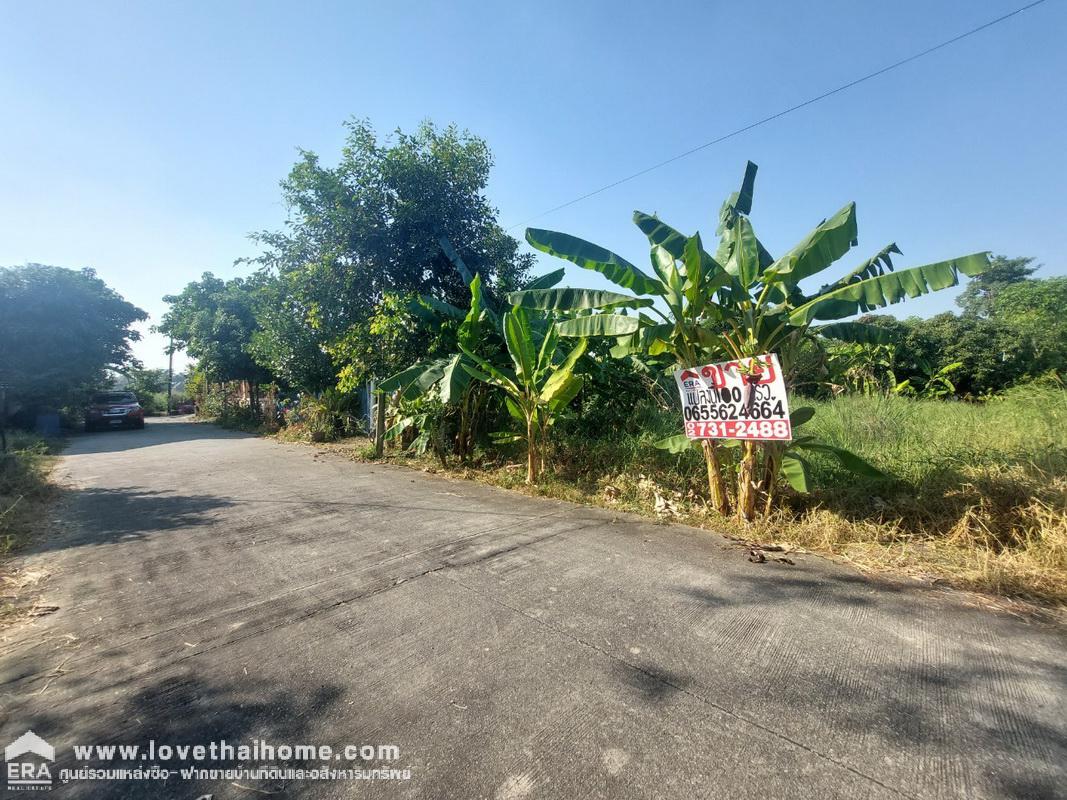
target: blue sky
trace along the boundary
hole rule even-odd
[[[343,119],[366,116],[383,133],[426,118],[467,128],[488,140],[497,161],[488,191],[506,226],[926,47],[1022,5],[1022,0],[868,3],[846,2],[551,2],[533,3],[38,3],[0,3],[0,153],[0,264],[40,263],[94,267],[106,281],[158,319],[165,307],[160,298],[208,270],[227,277],[248,271],[232,262],[256,252],[246,234],[279,226],[284,217],[278,186],[302,146],[333,162],[343,141]],[[905,267],[979,250],[1035,256],[1046,264],[1040,275],[1067,274],[1067,50],[1067,2],[1052,0],[948,49],[533,223],[581,235],[644,265],[648,246],[629,218],[634,208],[657,213],[680,229],[713,234],[716,208],[738,182],[746,158],[760,164],[752,222],[772,252],[781,252],[850,199],[858,203],[860,247],[841,264],[850,267],[892,240],[901,245]],[[927,315],[952,307],[952,291],[894,308],[894,313]],[[136,350],[149,367],[166,364],[160,337],[148,336]],[[596,275],[574,268],[568,283],[597,286]]]

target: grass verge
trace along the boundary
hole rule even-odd
[[[57,491],[48,478],[54,462],[53,456],[61,446],[60,442],[43,440],[31,434],[17,431],[8,431],[8,452],[0,454],[0,624],[9,622],[18,609],[18,594],[23,581],[9,572],[8,561],[12,553],[45,526],[45,509]]]

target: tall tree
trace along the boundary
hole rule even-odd
[[[965,314],[983,317],[987,317],[991,315],[996,297],[1003,288],[1026,280],[1039,269],[1041,265],[1030,266],[1036,260],[1031,257],[1008,258],[1002,255],[992,257],[989,271],[975,277],[962,291],[956,301]]]
[[[199,282],[190,282],[181,293],[162,298],[171,305],[157,329],[162,333],[172,337],[176,349],[184,349],[198,361],[198,368],[211,380],[223,381],[236,380],[260,383],[270,379],[270,374],[255,361],[250,351],[253,333],[257,330],[255,285],[240,277],[225,282],[206,271]]]
[[[131,343],[141,338],[133,325],[148,318],[145,312],[127,301],[100,279],[92,269],[75,270],[37,264],[0,269],[0,382],[8,387],[9,404],[30,410],[38,405],[58,407],[80,402],[83,395],[106,383],[106,370],[119,370],[138,365],[131,352]]]
[[[258,261],[268,270],[282,277],[288,299],[279,305],[310,331],[306,337],[337,353],[335,367],[370,373],[372,366],[343,361],[357,348],[336,345],[351,333],[362,335],[386,294],[430,296],[459,306],[467,302],[469,278],[456,272],[441,245],[442,238],[450,243],[472,273],[478,273],[489,296],[517,288],[532,262],[532,255],[518,253],[518,242],[502,229],[484,192],[493,160],[485,140],[452,126],[440,130],[427,121],[413,133],[398,132],[382,141],[366,121],[347,122],[348,136],[337,167],[324,166],[316,154],[305,151],[281,186],[290,215],[283,231],[258,233],[254,238],[266,248]]]
[[[256,362],[271,372],[284,384],[308,392],[317,393],[334,385],[337,379],[328,349],[329,341],[322,332],[308,323],[308,308],[287,285],[292,280],[290,275],[277,275],[261,272],[254,277],[256,285],[254,311],[257,326],[251,335],[249,351]]]
[[[1030,357],[1027,370],[1031,378],[1052,370],[1062,373],[1067,372],[1067,319],[1064,315],[1064,309],[1067,305],[1067,276],[1040,280],[1026,280],[1006,286],[993,299],[991,311],[994,318],[1014,331],[1026,348]]]

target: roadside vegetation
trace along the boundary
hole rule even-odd
[[[19,431],[8,433],[8,450],[0,453],[0,622],[4,622],[16,613],[18,597],[22,582],[19,577],[10,574],[6,567],[6,560],[32,537],[44,532],[47,508],[57,491],[48,479],[52,464],[52,455],[60,449],[58,441],[46,441],[34,435]]]
[[[141,367],[132,356],[131,343],[140,338],[134,326],[148,317],[145,312],[125,300],[90,269],[75,270],[35,264],[13,267],[0,267],[0,344],[4,356],[0,363],[0,387],[4,388],[0,425],[33,429],[41,416],[56,416],[72,427],[81,422],[81,412],[92,393],[112,387],[114,375]]]
[[[289,216],[282,230],[254,234],[262,254],[245,262],[250,274],[224,281],[208,272],[173,296],[157,329],[197,361],[173,397],[195,399],[198,414],[225,425],[320,444],[339,442],[356,457],[399,460],[523,490],[644,513],[729,532],[761,554],[771,544],[835,554],[866,567],[936,576],[961,586],[1057,604],[1067,604],[1067,395],[1060,377],[1067,368],[1067,278],[1041,278],[1033,259],[972,253],[905,268],[896,242],[855,258],[859,229],[856,206],[849,202],[776,256],[755,232],[756,165],[750,163],[705,232],[681,232],[652,214],[632,215],[642,241],[635,261],[567,232],[528,228],[525,241],[552,259],[543,274],[534,275],[535,256],[503,229],[485,193],[493,158],[485,141],[463,130],[424,125],[383,137],[356,119],[336,167],[305,151],[281,186]],[[138,364],[130,349],[146,316],[90,271],[30,264],[0,269],[0,459],[0,558],[33,527],[47,498],[48,447],[26,433],[54,420],[76,425],[87,396],[112,387],[134,391],[148,413],[166,413],[166,373]],[[674,372],[731,360],[751,388],[772,362],[753,359],[776,353],[790,393],[792,441],[686,438]],[[887,306],[964,283],[959,310],[924,319],[889,316]],[[775,403],[748,404],[746,417],[766,420]],[[704,421],[688,435],[722,432]]]
[[[291,215],[283,230],[255,235],[264,250],[247,277],[223,281],[208,273],[173,297],[160,329],[198,360],[189,384],[202,415],[236,427],[260,429],[290,440],[340,444],[357,457],[386,457],[530,491],[692,522],[744,539],[833,553],[867,567],[933,575],[962,586],[1054,603],[1067,602],[1064,555],[1065,399],[1059,376],[1067,366],[1067,278],[1036,278],[1033,260],[976,252],[903,269],[901,248],[893,242],[842,266],[858,242],[857,207],[848,203],[775,257],[752,225],[756,167],[750,163],[705,235],[678,231],[655,216],[635,211],[634,221],[650,249],[650,268],[568,233],[527,229],[527,243],[557,260],[545,274],[530,276],[534,260],[501,228],[484,192],[492,160],[485,142],[466,132],[425,124],[414,133],[382,137],[357,120],[336,168],[305,152],[281,187]],[[792,442],[686,439],[673,372],[736,359],[752,384],[763,367],[749,358],[776,352],[790,388]],[[959,312],[904,320],[884,313],[889,305],[964,283]],[[368,403],[370,386],[384,409],[380,438],[368,440],[377,425]],[[586,269],[612,287],[582,288]]]
[[[154,379],[133,359],[130,344],[139,337],[133,325],[145,319],[145,313],[126,301],[88,269],[74,270],[36,264],[0,268],[0,489],[0,616],[9,617],[25,577],[9,575],[8,557],[47,529],[47,507],[57,491],[48,481],[53,455],[61,447],[60,428],[81,425],[85,403],[95,392],[112,387],[117,374],[126,374],[131,382]]]
[[[468,465],[396,447],[386,451],[386,461],[543,496],[605,507],[724,532],[756,549],[806,550],[838,557],[866,570],[913,576],[971,590],[1008,596],[1061,607],[1067,605],[1067,392],[1055,387],[1020,387],[984,404],[896,397],[847,395],[823,400],[798,399],[816,410],[809,428],[819,439],[858,454],[887,476],[879,479],[850,473],[830,454],[811,455],[809,493],[803,494],[786,489],[771,515],[747,524],[714,512],[707,499],[705,463],[697,451],[669,454],[654,445],[677,428],[677,418],[651,403],[632,410],[629,423],[612,436],[583,436],[570,421],[555,436],[548,459],[552,465],[535,487],[525,484],[525,455],[517,448],[485,448]],[[355,460],[375,461],[373,443],[364,436],[321,445]]]

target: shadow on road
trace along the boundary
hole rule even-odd
[[[688,586],[677,591],[706,605],[709,615],[732,614],[749,622],[740,638],[763,645],[740,656],[733,688],[752,699],[747,708],[733,709],[746,719],[779,719],[778,730],[790,731],[790,720],[821,717],[837,739],[878,742],[876,750],[911,753],[923,788],[957,796],[959,775],[921,775],[924,753],[949,751],[961,761],[979,755],[1001,766],[988,779],[999,788],[996,797],[1042,800],[1064,797],[1061,782],[1028,773],[1025,765],[1031,761],[1067,765],[1067,745],[1060,722],[1064,698],[1036,687],[1059,686],[1067,693],[1067,667],[1062,662],[1006,653],[996,617],[980,620],[970,638],[958,635],[963,617],[981,612],[963,607],[926,618],[915,630],[880,626],[876,621],[914,619],[917,610],[916,593],[936,590],[877,582],[861,575],[806,576],[802,573],[777,572],[751,576],[736,575],[730,596]],[[815,603],[839,611],[842,621],[839,638],[848,651],[827,653],[825,660],[797,659],[800,648],[789,640],[800,632],[781,628],[781,608],[799,612]],[[643,674],[636,682],[647,701],[665,702],[679,690],[714,699],[720,687],[688,675],[659,676],[657,667],[637,665]],[[913,640],[911,658],[887,660],[902,636]],[[1050,628],[1047,635],[1063,641],[1062,635]],[[661,689],[650,688],[649,683],[665,682]],[[942,629],[956,631],[953,637],[942,635]]]
[[[321,720],[337,713],[335,707],[345,698],[345,689],[334,683],[307,686],[307,691],[295,692],[292,686],[265,685],[253,675],[243,680],[215,679],[189,671],[159,675],[150,684],[117,701],[94,680],[83,680],[84,700],[98,699],[99,703],[91,715],[79,718],[76,741],[71,742],[71,718],[60,710],[42,711],[21,719],[20,723],[54,744],[137,745],[147,749],[150,739],[160,745],[209,746],[211,742],[250,746],[254,738],[274,746],[300,744],[340,746],[348,742],[321,741]],[[76,780],[61,788],[63,797],[100,797],[101,787],[106,787],[108,798],[176,797],[190,799],[237,785],[229,780],[182,780],[176,776],[166,781],[108,781]],[[314,792],[319,782],[304,780],[251,781],[247,792],[297,798]],[[62,769],[109,769],[146,767],[140,759],[86,762],[74,761],[71,748],[60,745],[53,775]],[[180,760],[176,755],[170,762],[156,761],[160,766],[174,770],[187,767],[232,769],[242,764],[250,767],[271,766],[271,762],[231,759]],[[275,761],[274,766],[317,768],[323,761]],[[328,763],[328,766],[361,767],[362,762]]]
[[[186,495],[164,491],[153,491],[136,486],[111,489],[62,489],[61,504],[68,509],[67,519],[75,523],[49,535],[28,541],[18,550],[22,553],[40,553],[74,547],[104,545],[120,541],[138,540],[157,533],[193,528],[212,522],[212,512],[234,505],[229,499],[211,495]],[[77,503],[68,502],[76,495]]]

